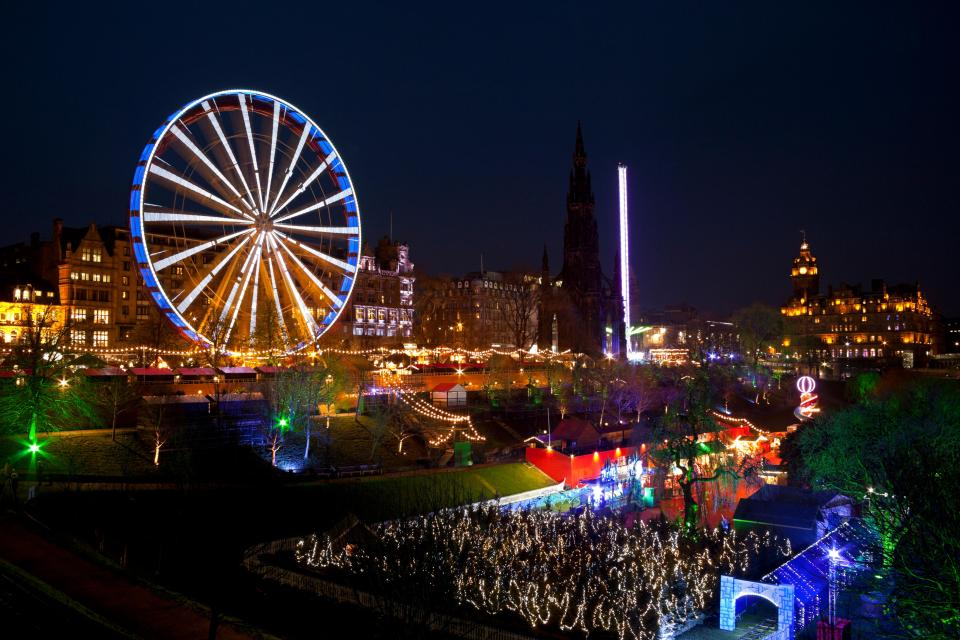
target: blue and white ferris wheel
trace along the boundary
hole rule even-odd
[[[308,347],[331,328],[343,310],[354,283],[361,244],[361,223],[356,191],[343,160],[326,134],[302,111],[275,96],[251,90],[237,89],[217,92],[192,101],[169,117],[154,133],[140,156],[131,189],[130,228],[135,257],[144,283],[154,301],[185,337],[198,344],[235,354],[265,347],[288,353]]]

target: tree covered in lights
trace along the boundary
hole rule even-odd
[[[629,529],[617,517],[596,515],[588,509],[573,517],[539,510],[510,511],[493,506],[436,510],[422,516],[385,522],[366,529],[363,536],[316,535],[300,542],[295,557],[305,568],[329,572],[367,593],[391,600],[384,608],[393,616],[430,620],[430,613],[451,613],[460,617],[469,612],[491,615],[513,614],[534,628],[544,627],[566,633],[604,633],[619,639],[651,640],[699,617],[713,605],[720,573],[741,576],[753,569],[761,552],[774,552],[779,546],[773,538],[752,533],[743,536],[717,529],[694,536],[665,522],[639,522]]]
[[[68,323],[58,321],[56,309],[50,306],[40,307],[25,307],[22,315],[20,337],[4,360],[4,368],[14,372],[12,377],[4,378],[0,384],[0,428],[7,433],[27,433],[30,444],[35,446],[37,433],[54,431],[71,426],[87,424],[96,420],[96,411],[84,379],[75,375],[70,365],[72,358],[69,348],[70,330]]]
[[[864,514],[877,530],[882,540],[882,569],[875,577],[876,582],[865,587],[869,592],[885,591],[888,617],[896,619],[910,637],[940,639],[960,637],[960,501],[957,497],[955,477],[960,464],[960,386],[954,381],[916,381],[888,390],[872,376],[856,386],[860,400],[855,406],[823,416],[803,426],[783,443],[782,455],[814,488],[834,490],[863,501]]]

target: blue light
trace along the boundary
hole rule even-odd
[[[134,245],[134,251],[136,259],[142,264],[147,264],[148,259],[145,248],[142,242],[135,242]]]

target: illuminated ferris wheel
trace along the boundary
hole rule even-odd
[[[160,309],[189,341],[232,353],[264,348],[289,353],[311,345],[332,326],[343,309],[354,283],[361,241],[360,217],[356,194],[343,160],[325,133],[303,112],[274,96],[241,89],[217,92],[191,102],[170,116],[155,132],[140,157],[133,181],[130,206],[130,228],[135,257],[146,289]]]

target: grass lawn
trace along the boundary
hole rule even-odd
[[[522,463],[507,464],[460,469],[446,472],[428,472],[386,477],[376,477],[334,482],[314,482],[291,486],[286,490],[297,495],[297,502],[342,515],[353,513],[365,522],[375,522],[467,503],[480,501],[545,487],[555,483],[535,467]]]

